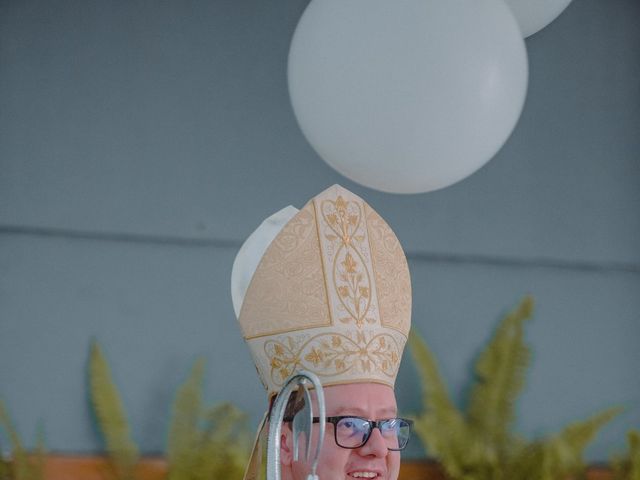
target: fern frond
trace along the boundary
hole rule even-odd
[[[412,332],[409,337],[409,343],[414,360],[422,381],[424,413],[415,419],[415,430],[431,454],[438,458],[450,478],[458,480],[501,480],[498,465],[498,458],[494,450],[477,431],[473,430],[462,414],[453,403],[438,370],[437,365],[426,344],[416,333]]]
[[[451,400],[449,393],[441,377],[435,360],[425,341],[412,329],[409,334],[408,341],[414,362],[420,376],[423,396],[423,403],[425,410],[432,412],[443,420],[448,420],[451,418],[460,417],[460,413]]]
[[[408,340],[412,356],[420,377],[422,386],[424,412],[415,419],[415,430],[430,453],[438,457],[452,478],[462,478],[463,472],[461,465],[468,452],[467,447],[472,440],[469,436],[461,413],[455,406],[441,377],[435,360],[425,341],[413,330],[409,334]]]
[[[624,455],[615,457],[612,460],[612,465],[614,472],[615,480],[640,480],[640,431],[636,430],[630,430],[627,435],[627,442],[628,448]]]
[[[530,351],[524,341],[523,326],[524,321],[530,318],[533,310],[533,301],[531,297],[526,297],[515,310],[505,316],[487,347],[480,356],[475,366],[477,380],[471,393],[468,415],[470,423],[484,439],[484,441],[496,447],[508,444],[509,433],[514,417],[514,408],[515,402],[524,385],[526,372],[530,359]]]
[[[236,445],[217,441],[213,441],[203,445],[199,451],[197,466],[193,473],[193,480],[208,480],[222,478],[232,480],[238,480],[242,479],[248,457],[248,452],[244,447],[240,448]]]
[[[209,459],[208,466],[204,461],[200,463],[207,468],[202,471],[203,479],[212,478],[242,478],[243,473],[250,453],[250,439],[246,425],[247,416],[231,404],[225,403],[212,407],[206,414],[206,426],[201,439],[203,461]]]
[[[43,441],[39,435],[38,445],[35,457],[31,458],[23,445],[19,435],[3,403],[0,399],[0,426],[6,430],[12,451],[12,462],[4,462],[0,459],[0,479],[5,478],[15,480],[42,480],[44,473],[44,454],[39,452],[44,451]]]
[[[112,378],[110,367],[97,342],[93,342],[91,347],[89,369],[90,391],[91,402],[111,461],[114,467],[117,478],[123,480],[130,480],[134,478],[134,470],[139,458],[139,451],[131,437],[129,425],[119,392]]]
[[[205,410],[202,405],[202,385],[204,374],[204,362],[198,359],[189,377],[177,393],[173,408],[173,417],[169,437],[169,467],[168,480],[209,480],[221,478],[230,479],[241,479],[249,456],[250,440],[245,423],[247,416],[228,403]]]
[[[467,416],[463,416],[454,406],[439,374],[435,360],[422,339],[412,332],[409,337],[409,344],[422,383],[424,411],[416,420],[415,429],[428,451],[440,461],[451,480],[561,480],[580,473],[584,468],[583,451],[601,427],[618,413],[619,409],[607,410],[584,421],[571,424],[554,437],[528,442],[512,431],[515,402],[524,385],[526,370],[529,366],[530,352],[524,341],[524,323],[532,314],[533,300],[527,296],[517,308],[503,319],[488,345],[479,357],[475,367],[477,377],[471,391]],[[640,432],[633,436],[635,452],[640,451]],[[618,464],[629,471],[630,462],[624,458]],[[635,462],[640,473],[640,457]],[[632,480],[623,476],[616,480]]]
[[[545,442],[531,442],[523,445],[506,460],[504,467],[506,478],[517,479],[527,479],[542,480],[543,460],[545,452]]]
[[[202,438],[202,442],[217,441],[225,441],[231,439],[235,439],[237,435],[246,430],[246,428],[238,428],[245,424],[247,419],[247,415],[232,404],[230,403],[223,403],[212,407],[204,414],[205,423],[205,427]]]
[[[640,480],[640,431],[634,430],[636,431],[630,431],[628,435],[628,442],[629,448],[628,457],[629,469],[627,473],[628,475],[628,480]]]
[[[554,480],[560,476],[576,475],[582,473],[586,467],[583,456],[584,450],[593,439],[601,428],[621,412],[621,408],[610,408],[594,415],[585,420],[572,423],[567,426],[560,432],[544,442],[541,480]]]
[[[556,435],[530,443],[519,455],[515,455],[508,463],[508,478],[529,478],[539,480],[557,480],[567,478],[580,478],[585,473],[586,467],[583,457],[584,449],[593,439],[600,428],[619,413],[621,409],[613,408],[599,413],[583,421],[575,422],[569,425]]]
[[[188,378],[178,391],[173,405],[171,425],[170,424],[167,455],[169,463],[169,469],[168,480],[180,480],[192,478],[192,474],[196,461],[196,452],[198,440],[198,426],[202,410],[202,386],[204,374],[204,359],[198,359],[195,363]]]
[[[10,476],[11,472],[9,462],[4,460],[3,458],[0,458],[0,480],[10,480],[11,478]]]
[[[574,422],[565,427],[554,439],[554,440],[564,444],[571,450],[575,452],[583,450],[594,438],[600,429],[606,424],[612,420],[622,412],[622,408],[618,407],[613,407],[593,415],[585,420]]]
[[[13,424],[6,408],[3,401],[0,399],[0,424],[5,430],[7,434],[13,454],[14,458],[17,456],[26,455],[22,442],[18,433]]]
[[[2,401],[0,401],[0,425],[5,429],[10,443],[11,449],[12,461],[9,468],[12,477],[16,480],[29,480],[30,472],[30,467],[27,453],[23,446],[21,439]]]

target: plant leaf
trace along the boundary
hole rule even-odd
[[[554,480],[560,476],[580,475],[586,468],[583,457],[583,452],[587,445],[592,441],[599,430],[621,412],[620,408],[615,407],[600,412],[584,420],[571,423],[560,432],[545,441],[543,446],[541,462],[542,466],[541,480]]]
[[[583,468],[583,450],[601,427],[618,413],[618,409],[607,410],[584,421],[573,423],[553,437],[528,442],[512,431],[515,401],[523,386],[529,361],[529,350],[524,341],[524,321],[531,316],[533,301],[527,297],[515,310],[504,318],[490,342],[476,363],[477,378],[471,391],[468,414],[465,418],[453,405],[438,372],[436,363],[424,342],[414,333],[410,333],[409,344],[422,381],[424,411],[416,420],[415,429],[429,452],[437,457],[451,480],[561,480],[580,473]],[[640,432],[634,438],[634,448],[640,449]],[[629,472],[630,461],[622,459],[621,463]],[[636,462],[640,473],[640,458]],[[617,480],[632,480],[625,476]]]
[[[13,454],[14,458],[17,456],[26,455],[26,453],[23,447],[22,442],[19,435],[16,430],[7,411],[3,401],[0,399],[0,425],[6,430]]]
[[[168,480],[179,480],[193,478],[192,474],[195,467],[197,456],[196,452],[198,444],[198,426],[202,409],[202,386],[204,374],[204,360],[200,358],[194,364],[189,376],[185,382],[179,389],[174,400],[171,423],[169,431],[168,447],[167,454],[170,468],[169,469]]]
[[[23,446],[21,439],[11,420],[9,415],[2,401],[0,399],[0,426],[6,430],[12,450],[12,462],[6,462],[0,458],[0,480],[8,479],[17,480],[42,480],[44,476],[44,443],[42,429],[39,427],[38,444],[35,456],[30,456]]]
[[[425,341],[412,329],[409,334],[408,340],[412,356],[419,373],[421,381],[423,397],[423,403],[426,410],[429,410],[445,419],[449,419],[450,415],[454,417],[459,416],[459,412],[451,400],[447,389],[441,377],[435,360]]]
[[[246,416],[230,404],[223,404],[204,410],[202,399],[202,386],[204,374],[204,363],[201,358],[195,363],[190,375],[178,392],[173,407],[173,415],[169,438],[169,469],[168,480],[201,480],[242,478],[249,455],[250,439],[245,424]]]
[[[469,452],[466,447],[473,442],[468,436],[463,417],[451,400],[446,387],[440,375],[436,362],[426,343],[413,329],[409,335],[408,341],[412,355],[420,377],[422,386],[424,413],[415,419],[415,430],[430,453],[440,458],[449,475],[455,478],[462,478],[464,470],[461,466]]]
[[[112,378],[110,367],[97,342],[93,342],[91,347],[89,367],[90,393],[91,402],[111,461],[114,467],[117,478],[124,480],[134,479],[134,470],[139,458],[139,451],[131,436],[129,426],[119,392]]]
[[[505,316],[488,345],[477,360],[475,370],[477,377],[470,399],[468,418],[472,426],[483,437],[484,441],[495,448],[508,444],[509,433],[514,417],[514,404],[524,385],[526,372],[530,359],[530,351],[524,342],[523,327],[524,321],[530,318],[533,310],[533,301],[531,297],[526,297],[515,310]]]
[[[0,458],[0,480],[10,480],[10,469],[9,462],[4,460],[5,459]]]
[[[249,455],[250,439],[246,426],[246,415],[227,402],[213,407],[206,413],[206,426],[202,434],[199,452],[198,471],[197,480],[207,480],[213,478],[242,478]]]
[[[617,456],[612,459],[612,464],[615,476],[615,480],[640,480],[640,431],[636,430],[632,430],[628,432],[627,437],[628,451],[622,456]]]

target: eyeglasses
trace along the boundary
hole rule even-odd
[[[360,417],[350,416],[334,416],[326,417],[326,422],[334,424],[334,436],[336,444],[342,448],[351,449],[356,449],[364,446],[370,437],[374,428],[378,428],[382,436],[386,443],[388,450],[395,451],[399,451],[404,449],[409,441],[411,429],[413,421],[402,418],[396,418],[384,419],[375,421]],[[313,423],[319,423],[319,417],[313,417]],[[285,418],[284,421],[292,421],[292,418]]]

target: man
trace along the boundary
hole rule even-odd
[[[232,274],[232,294],[235,311],[245,339],[249,346],[259,375],[272,401],[292,373],[303,369],[315,373],[322,381],[326,403],[327,427],[317,472],[321,480],[372,478],[383,480],[398,480],[401,453],[409,438],[410,422],[397,417],[397,406],[393,388],[410,325],[411,303],[411,286],[406,260],[400,244],[390,228],[378,214],[360,198],[335,184],[312,199],[300,211],[287,207],[266,220],[247,240],[236,257]],[[295,404],[290,403],[283,427],[280,456],[283,480],[305,480],[310,468],[306,461],[294,459],[290,422],[296,411]],[[258,440],[245,479],[257,478],[261,456],[260,444]],[[264,424],[258,438],[264,437]]]

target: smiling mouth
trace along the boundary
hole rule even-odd
[[[377,478],[378,474],[374,472],[362,471],[360,472],[354,472],[350,474],[351,477],[358,478]]]

